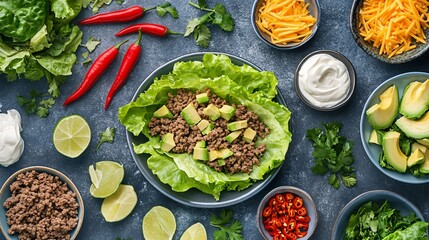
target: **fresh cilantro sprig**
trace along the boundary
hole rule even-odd
[[[166,15],[168,12],[173,18],[177,19],[179,16],[178,12],[176,8],[172,6],[170,2],[166,2],[162,4],[157,6],[156,9],[157,14],[162,17]]]
[[[100,133],[99,136],[99,142],[96,147],[97,150],[103,143],[107,142],[112,143],[114,140],[116,133],[116,132],[115,128],[113,128],[107,127],[105,131]]]
[[[340,186],[340,179],[346,187],[352,187],[356,185],[357,181],[354,167],[350,166],[354,163],[354,158],[352,154],[352,142],[343,137],[338,135],[342,126],[340,123],[332,122],[334,123],[329,123],[323,124],[323,129],[316,128],[307,130],[307,134],[306,137],[313,142],[314,151],[312,155],[315,159],[315,164],[311,169],[314,174],[323,175],[330,173],[328,180],[329,184],[338,189]]]
[[[27,114],[31,114],[36,113],[39,117],[44,118],[46,118],[49,114],[49,110],[55,103],[55,99],[51,97],[49,98],[43,98],[43,94],[35,90],[31,90],[29,94],[29,97],[19,96],[17,96],[18,104],[23,107],[24,107],[25,111]]]
[[[232,219],[233,214],[233,210],[227,210],[223,209],[218,217],[216,214],[215,214],[211,216],[210,223],[213,226],[219,228],[219,230],[214,231],[214,239],[217,240],[243,240],[242,231],[242,227],[241,223],[237,220],[233,220],[231,224],[229,224]]]
[[[201,10],[209,12],[197,18],[195,18],[189,21],[184,35],[185,37],[193,34],[195,40],[198,46],[206,48],[210,45],[211,33],[209,29],[206,25],[211,24],[219,26],[222,30],[230,32],[234,29],[235,24],[234,20],[231,15],[226,9],[224,5],[217,3],[213,9],[207,8],[207,4],[205,0],[198,0],[198,4],[193,2],[189,2],[190,5]]]

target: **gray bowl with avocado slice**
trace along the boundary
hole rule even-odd
[[[361,141],[366,153],[373,164],[382,172],[388,176],[396,180],[407,183],[416,184],[429,183],[429,151],[425,151],[425,162],[409,166],[408,163],[404,163],[404,156],[398,151],[402,151],[398,146],[398,141],[394,141],[394,134],[385,134],[379,138],[387,137],[390,143],[388,147],[385,143],[384,150],[388,152],[385,162],[386,166],[381,166],[379,161],[380,155],[383,151],[383,147],[378,144],[373,143],[376,132],[373,132],[375,127],[380,136],[384,133],[394,131],[401,132],[400,128],[395,128],[383,126],[382,129],[376,127],[380,125],[371,124],[367,116],[367,112],[371,107],[380,102],[379,97],[388,89],[395,85],[398,91],[400,100],[404,93],[404,89],[411,83],[416,81],[423,82],[429,78],[429,73],[421,72],[410,72],[395,76],[385,81],[375,89],[369,97],[362,111],[360,123],[360,131]],[[416,147],[410,143],[409,149],[405,156],[407,162],[410,157],[412,161],[420,162],[418,159],[412,160],[417,156],[411,157],[412,154],[418,155],[418,153],[414,153]],[[413,139],[412,141],[424,146],[427,143],[426,149],[429,149],[429,138]],[[399,109],[391,124],[398,123],[398,118],[402,117]],[[419,171],[420,176],[413,175],[410,171]],[[403,129],[404,135],[408,135],[409,129]],[[419,129],[412,129],[414,134]],[[374,136],[371,138],[372,131]]]

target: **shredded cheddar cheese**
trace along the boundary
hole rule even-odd
[[[394,56],[416,48],[416,44],[421,43],[426,43],[426,36],[424,31],[429,27],[429,2],[426,0],[364,0],[362,7],[359,13],[359,19],[358,24],[359,34],[367,41],[371,43],[374,47],[379,48],[378,55],[387,55],[389,59]]]
[[[270,36],[272,43],[277,44],[286,45],[289,43],[295,43],[300,42],[310,36],[312,31],[311,28],[316,22],[315,18],[311,16],[307,8],[309,4],[302,0],[266,0],[259,9],[256,22],[259,29]]]

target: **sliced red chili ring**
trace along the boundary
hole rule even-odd
[[[298,215],[303,216],[307,215],[307,211],[305,207],[302,207],[298,209],[297,212]]]
[[[293,204],[296,209],[298,209],[302,207],[303,206],[303,202],[302,198],[301,198],[297,196],[297,198],[296,196],[293,200]]]
[[[273,238],[273,240],[287,240],[286,236],[283,234],[277,234],[279,235],[275,235]]]
[[[276,199],[278,203],[284,203],[285,201],[285,199],[283,195],[281,194],[276,194],[275,196],[275,200]]]
[[[296,221],[293,217],[289,222],[287,228],[289,231],[294,231],[296,227]]]
[[[308,223],[304,223],[298,222],[296,225],[296,229],[300,231],[302,231],[300,230],[304,231],[308,230],[309,226],[309,225]]]
[[[272,207],[276,206],[277,204],[277,202],[275,198],[271,198],[269,201],[268,205]]]
[[[282,224],[278,218],[274,218],[273,216],[272,221],[272,225],[276,226],[277,227],[281,227],[282,225]]]
[[[271,207],[267,206],[269,207],[265,207],[262,213],[263,217],[267,217],[266,218],[272,215],[272,211],[273,212]]]
[[[301,238],[307,235],[307,231],[301,231],[298,229],[297,228],[296,233],[297,237]]]
[[[290,218],[294,218],[296,214],[296,210],[293,208],[291,208],[290,210],[289,208],[288,215]]]
[[[287,203],[288,202],[292,202],[292,201],[294,198],[295,197],[294,194],[290,193],[286,193],[285,195]]]
[[[308,223],[310,220],[311,219],[307,216],[304,216],[296,215],[295,218],[296,221],[300,222],[304,222]]]
[[[282,223],[282,227],[287,227],[287,226],[289,222],[289,217],[284,215],[280,217],[279,218],[280,222]]]
[[[287,240],[296,240],[298,238],[296,234],[292,232],[290,232],[290,233],[286,235]]]

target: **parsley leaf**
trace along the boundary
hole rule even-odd
[[[243,240],[242,231],[242,227],[241,223],[237,220],[233,220],[233,221],[230,225],[226,225],[232,220],[233,213],[233,210],[227,210],[223,209],[220,214],[219,216],[213,215],[212,216],[210,220],[210,224],[215,227],[219,228],[219,230],[214,231],[214,239],[217,240]]]
[[[113,128],[107,127],[105,131],[99,134],[99,142],[96,147],[97,150],[104,142],[107,142],[112,143],[114,141],[115,135],[115,128]]]
[[[345,138],[339,135],[342,125],[339,123],[333,122],[329,123],[323,124],[323,129],[316,128],[307,130],[306,137],[313,142],[314,150],[312,154],[315,160],[315,163],[311,170],[314,174],[324,175],[331,172],[328,182],[336,189],[340,187],[340,178],[345,187],[352,187],[356,185],[357,181],[356,176],[354,173],[355,169],[351,166],[354,162],[354,158],[352,154],[352,143]]]
[[[184,36],[188,36],[194,32],[194,38],[198,46],[206,48],[210,45],[211,34],[207,24],[211,24],[219,26],[222,30],[230,32],[234,29],[235,24],[234,20],[231,15],[226,9],[224,5],[217,3],[213,9],[207,8],[206,0],[199,0],[198,4],[191,2],[189,2],[190,5],[201,10],[208,12],[204,15],[200,16],[199,18],[195,18],[189,21]]]
[[[18,103],[19,105],[24,107],[25,111],[27,114],[31,114],[36,113],[39,117],[44,118],[46,118],[49,114],[49,110],[55,103],[55,99],[53,98],[42,99],[39,101],[40,98],[42,98],[42,94],[36,90],[32,90],[29,94],[31,96],[27,97],[21,96],[17,96]]]
[[[159,5],[156,7],[156,11],[158,15],[162,17],[166,15],[168,12],[173,18],[177,19],[179,16],[177,9],[175,7],[171,6],[171,3],[167,2],[166,3]]]
[[[87,48],[89,52],[93,52],[97,46],[101,43],[100,41],[96,39],[91,36],[90,36],[87,42],[87,43],[83,46]]]
[[[49,114],[49,110],[55,103],[55,99],[53,98],[47,98],[49,99],[42,100],[39,102],[39,106],[37,108],[37,115],[42,118],[46,118]]]

